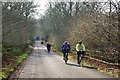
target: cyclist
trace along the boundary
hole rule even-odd
[[[62,46],[63,58],[63,60],[67,59],[68,61],[68,52],[69,52],[71,48],[69,43],[66,41],[65,40]]]
[[[84,56],[85,52],[85,47],[81,40],[77,42],[79,43],[76,45],[77,56],[78,66],[80,66],[80,61],[81,63],[82,58],[79,57]]]
[[[46,45],[48,52],[49,54],[51,47],[51,45],[48,41]]]

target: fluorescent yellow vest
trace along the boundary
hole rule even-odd
[[[77,44],[77,48],[76,46],[77,50],[82,51],[80,50],[85,50],[85,48],[84,44],[79,45],[81,44]]]

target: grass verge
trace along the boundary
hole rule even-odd
[[[22,63],[25,58],[27,57],[30,52],[30,50],[25,51],[22,55],[18,56],[18,57],[15,62],[15,63],[12,64],[8,66],[2,68],[2,72],[0,72],[0,79],[6,79],[10,77],[10,76],[15,70],[18,66],[18,65]]]

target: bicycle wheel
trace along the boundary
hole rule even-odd
[[[81,68],[83,65],[83,55],[81,55],[79,59],[80,63]]]
[[[80,65],[81,63],[82,59],[81,55],[79,59]]]

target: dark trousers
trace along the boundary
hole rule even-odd
[[[81,60],[80,61],[80,56],[83,55],[84,57],[85,51],[77,51],[77,60],[79,65],[82,59],[83,61],[83,56]]]
[[[48,52],[50,52],[50,48],[47,48]]]
[[[62,50],[63,54],[64,59],[66,57],[68,61],[68,54],[69,50],[64,50],[63,51]]]
[[[66,57],[68,61],[68,53],[63,53],[63,57],[65,58]]]

